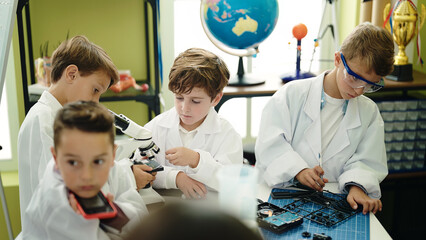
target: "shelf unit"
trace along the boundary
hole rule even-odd
[[[144,93],[131,89],[115,94],[109,90],[101,96],[100,101],[104,102],[115,101],[127,101],[131,100],[144,103],[148,106],[148,116],[150,121],[153,118],[152,113],[156,115],[160,114],[160,99],[159,94],[160,90],[159,49],[158,24],[158,10],[157,0],[143,0],[145,5],[144,9],[146,28],[145,26],[146,49],[147,80],[137,80],[138,83],[147,83],[151,86],[148,91]],[[29,0],[19,0],[17,10],[17,21],[22,78],[25,113],[26,115],[29,110],[37,101],[40,95],[31,95],[28,90],[28,81],[32,84],[36,84],[34,65],[33,63],[34,59],[32,41],[31,24],[30,17]],[[148,6],[152,9],[152,31],[149,31]],[[153,88],[150,80],[152,73],[154,68],[153,77],[154,75]],[[154,61],[151,60],[151,51],[153,51],[153,57]],[[153,40],[151,45],[150,43],[151,38]],[[25,17],[25,27],[24,24],[24,15]],[[27,72],[29,68],[29,75]],[[26,31],[24,32],[24,27]]]

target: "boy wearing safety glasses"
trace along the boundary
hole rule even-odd
[[[374,213],[382,210],[380,183],[388,173],[384,140],[384,124],[377,105],[363,94],[377,91],[384,86],[383,77],[392,72],[394,59],[394,45],[390,33],[369,23],[363,23],[356,27],[343,42],[341,50],[334,55],[334,69],[313,78],[302,80],[296,80],[286,84],[273,95],[263,110],[258,138],[255,146],[256,166],[260,171],[264,181],[271,187],[284,187],[298,182],[321,192],[326,182],[337,182],[340,191],[348,193],[347,200],[354,210],[361,204],[364,214],[370,211]]]

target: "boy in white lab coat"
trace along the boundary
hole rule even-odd
[[[49,162],[43,177],[37,187],[25,212],[25,217],[23,222],[22,239],[111,239],[120,239],[138,225],[143,215],[147,213],[146,207],[136,189],[130,187],[132,183],[122,168],[114,167],[114,161],[115,153],[113,116],[100,103],[79,101],[65,105],[57,114],[54,124],[54,146],[51,150],[54,159]],[[96,196],[101,190],[117,209],[117,214],[114,218],[102,219],[85,219],[78,210],[76,196],[83,198],[90,198]]]
[[[343,42],[341,50],[335,53],[334,58],[335,68],[316,77],[304,80],[296,80],[286,84],[273,95],[263,110],[259,132],[255,147],[256,165],[267,184],[273,187],[284,187],[297,181],[321,192],[326,182],[337,182],[341,191],[348,193],[347,201],[355,209],[362,205],[363,213],[381,211],[382,207],[379,183],[385,178],[388,172],[384,138],[384,124],[377,106],[373,101],[363,95],[363,93],[377,91],[384,85],[383,78],[392,71],[394,59],[394,45],[391,35],[385,30],[368,23],[363,23],[356,27]]]
[[[101,94],[105,92],[108,88],[119,80],[118,71],[110,58],[102,48],[91,42],[85,36],[76,36],[63,42],[54,52],[52,56],[52,60],[51,85],[47,91],[44,91],[37,103],[31,108],[20,128],[18,139],[18,148],[19,182],[21,218],[23,221],[24,216],[23,214],[39,181],[43,174],[48,162],[52,157],[50,150],[53,145],[53,121],[57,111],[61,109],[64,104],[79,100],[93,101],[98,102]],[[155,177],[140,170],[147,166],[139,165],[133,168],[134,175],[139,177],[142,182],[137,185],[145,186],[147,182],[152,181]],[[123,166],[126,161],[120,161]],[[143,182],[143,178],[148,181]]]
[[[175,95],[175,107],[161,114],[144,126],[152,131],[153,140],[162,151],[157,155],[157,161],[164,165],[164,171],[158,173],[153,183],[154,188],[180,189],[187,198],[194,198],[205,197],[207,190],[206,186],[212,189],[218,190],[218,181],[215,173],[225,164],[243,164],[242,139],[229,122],[218,115],[214,108],[219,102],[223,94],[222,90],[228,84],[229,72],[224,62],[216,55],[203,49],[191,48],[180,54],[175,60],[169,75],[169,88]]]

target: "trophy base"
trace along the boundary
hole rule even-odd
[[[394,65],[394,69],[392,73],[390,75],[386,76],[387,79],[395,81],[411,81],[413,80],[412,71],[412,64],[408,64],[404,65]]]

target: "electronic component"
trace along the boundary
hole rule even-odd
[[[326,190],[322,192],[301,190],[277,189],[271,193],[271,197],[275,199],[283,199],[296,198],[296,200],[282,207],[282,208],[299,215],[309,220],[325,226],[330,227],[335,225],[362,211],[362,205],[358,205],[358,209],[354,210],[349,204],[346,199],[346,195],[336,194],[330,192]]]
[[[276,233],[280,233],[289,229],[297,226],[303,223],[303,217],[299,216],[298,215],[277,206],[273,204],[266,202],[258,204],[257,219],[259,226],[265,229],[272,231]]]

